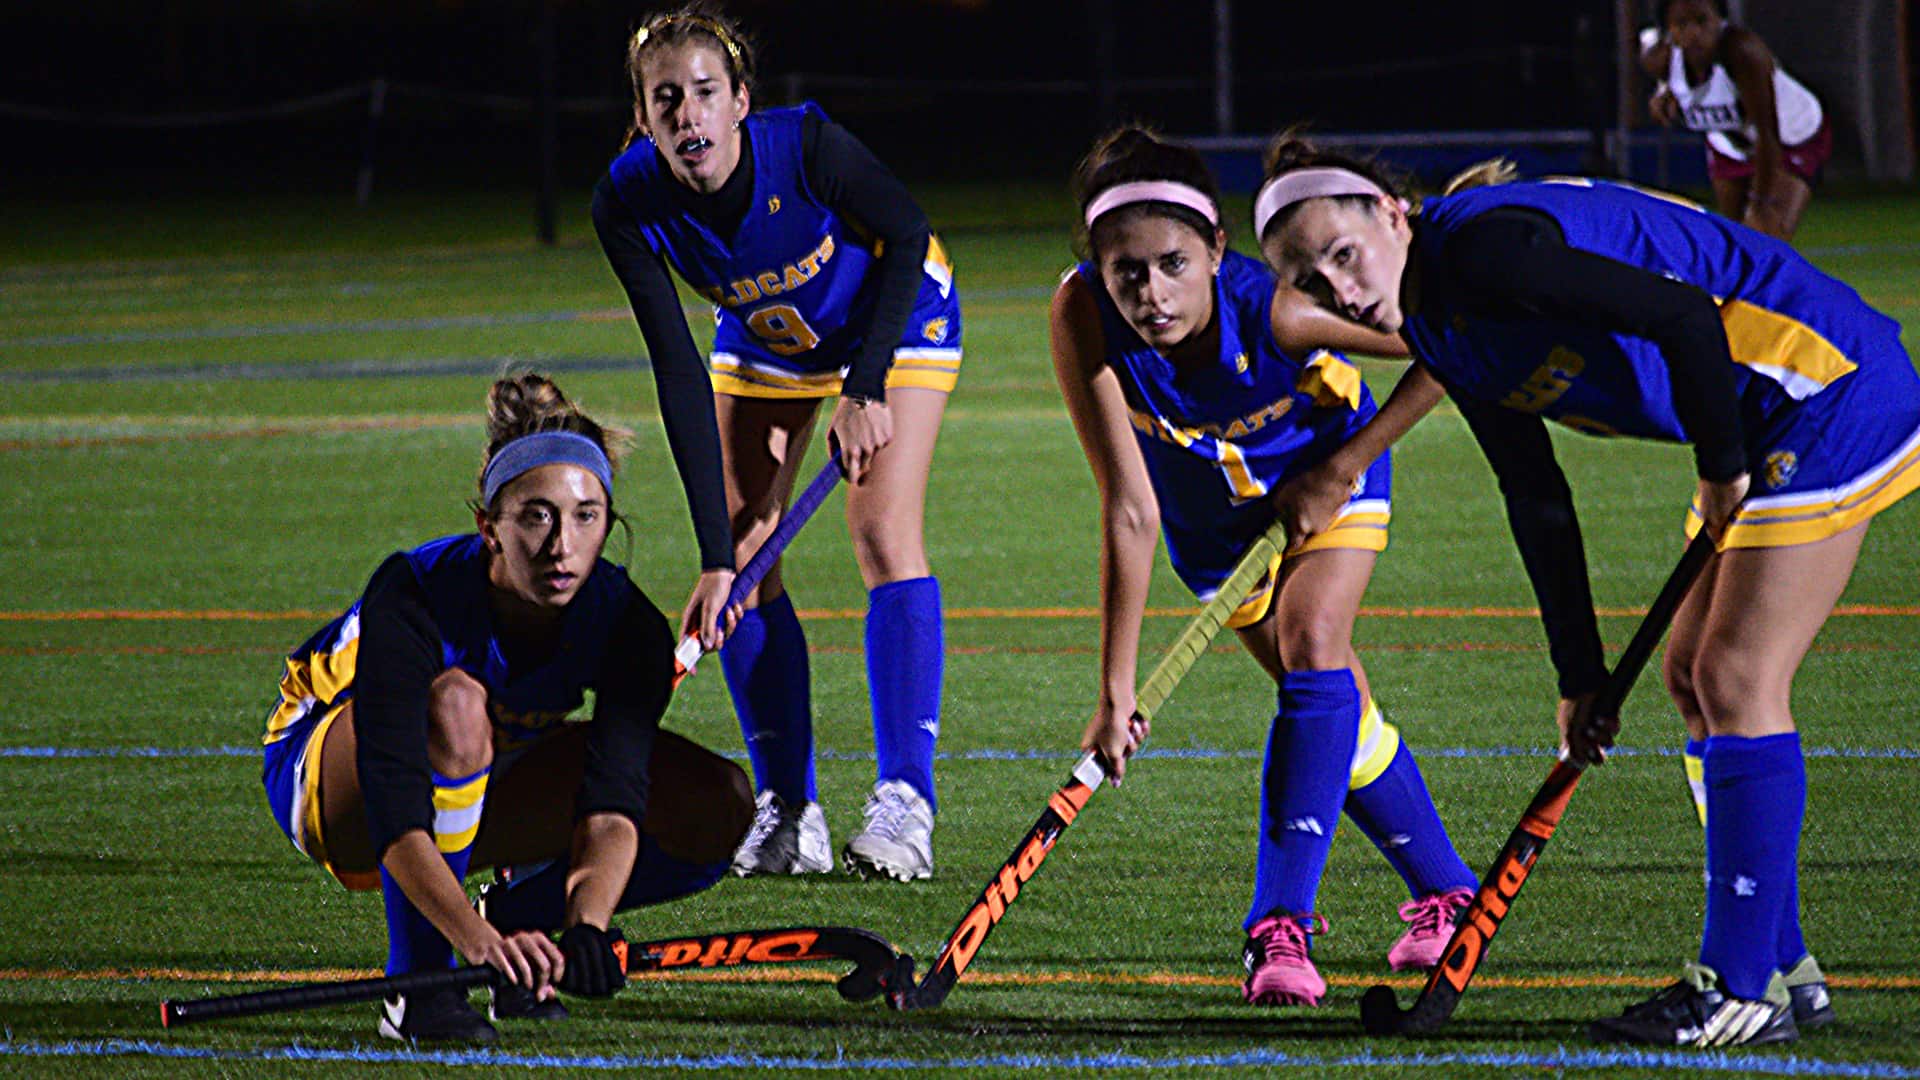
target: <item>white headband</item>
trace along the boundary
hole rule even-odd
[[[1261,189],[1255,201],[1254,228],[1256,243],[1262,238],[1269,223],[1281,212],[1292,205],[1312,198],[1360,195],[1383,197],[1387,194],[1378,184],[1353,171],[1338,167],[1313,167],[1290,171],[1268,181]]]
[[[1089,229],[1101,215],[1122,206],[1144,202],[1164,202],[1188,208],[1198,213],[1213,225],[1218,226],[1218,213],[1215,202],[1195,187],[1175,181],[1139,181],[1118,184],[1104,190],[1090,202],[1086,209],[1085,221]]]

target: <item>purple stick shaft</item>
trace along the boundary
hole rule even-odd
[[[728,598],[729,606],[741,603],[750,595],[801,529],[819,508],[842,477],[837,451],[787,510],[773,531],[737,575]]]

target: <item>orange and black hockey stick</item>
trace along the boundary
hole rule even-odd
[[[1412,1006],[1402,1011],[1391,987],[1381,984],[1368,989],[1361,1002],[1362,1025],[1369,1034],[1424,1034],[1436,1030],[1450,1018],[1485,956],[1485,952],[1558,825],[1588,762],[1564,757],[1550,771],[1480,885],[1474,899],[1461,915],[1440,961]],[[1590,715],[1614,719],[1651,653],[1664,634],[1676,609],[1714,551],[1714,542],[1703,528],[1686,550],[1596,696]]]
[[[912,961],[879,936],[864,929],[824,926],[745,931],[616,944],[627,973],[678,972],[749,965],[851,960],[855,966],[835,984],[842,997],[850,1001],[867,1001],[886,991],[897,977],[911,982]],[[160,1005],[162,1026],[169,1028],[197,1022],[352,1003],[449,988],[465,989],[501,983],[502,972],[487,965],[473,966],[346,981],[327,982],[195,1000],[163,1001]]]
[[[1064,829],[1070,824],[1108,775],[1105,763],[1092,751],[1079,758],[1066,783],[1050,796],[1046,809],[987,884],[949,936],[922,980],[916,985],[912,979],[911,959],[888,989],[888,1002],[898,1009],[929,1009],[941,1005],[988,935],[1039,868]],[[1138,690],[1135,715],[1149,721],[1287,544],[1284,526],[1276,522],[1254,540],[1230,575],[1179,636]]]

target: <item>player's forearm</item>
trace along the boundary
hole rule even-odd
[[[1328,459],[1343,476],[1356,478],[1434,408],[1446,396],[1444,387],[1423,364],[1415,363],[1406,372],[1374,416]]]
[[[1102,696],[1111,701],[1130,699],[1135,685],[1140,636],[1158,531],[1157,507],[1124,503],[1104,509],[1101,575],[1102,616],[1101,637]]]
[[[571,868],[568,877],[566,927],[583,923],[603,929],[607,928],[634,869],[639,846],[638,831],[633,822],[621,813],[594,813],[580,820],[574,828]]]
[[[453,946],[461,955],[471,960],[483,955],[499,933],[477,914],[470,904],[463,885],[453,874],[431,836],[423,830],[409,830],[390,844],[382,856],[382,864],[412,904]]]

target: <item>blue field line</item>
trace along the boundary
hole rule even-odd
[[[251,757],[261,754],[261,747],[228,745],[208,747],[0,747],[0,758],[32,758],[55,759]],[[935,753],[936,760],[981,761],[1076,761],[1081,752],[1052,749],[979,748],[965,751]],[[1543,747],[1505,746],[1481,747],[1409,747],[1422,759],[1548,758],[1554,751]],[[1190,747],[1186,748],[1145,748],[1134,755],[1135,760],[1254,760],[1263,758],[1263,751],[1251,748],[1233,749]],[[1814,745],[1803,747],[1804,757],[1816,759],[1920,760],[1920,749],[1904,747],[1858,748]],[[1617,747],[1609,752],[1609,758],[1653,757],[1670,759],[1683,753],[1678,746]],[[875,752],[817,748],[816,760],[842,762],[874,762]],[[724,755],[737,760],[747,760],[745,752],[729,751]]]
[[[1882,1062],[1833,1062],[1810,1059],[1706,1052],[1557,1049],[1551,1052],[1423,1052],[1388,1054],[1365,1051],[1349,1055],[1319,1055],[1264,1048],[1225,1053],[1159,1057],[1126,1053],[1082,1054],[993,1054],[951,1058],[860,1057],[812,1057],[729,1053],[705,1055],[604,1055],[518,1054],[494,1050],[329,1049],[296,1045],[248,1050],[224,1050],[139,1040],[47,1042],[0,1040],[0,1056],[74,1058],[145,1056],[176,1060],[333,1062],[517,1068],[567,1068],[615,1071],[647,1069],[684,1070],[755,1069],[813,1071],[964,1069],[990,1068],[1024,1070],[1271,1068],[1287,1067],[1376,1069],[1386,1067],[1439,1069],[1480,1068],[1579,1070],[1629,1068],[1797,1077],[1920,1080],[1920,1068]]]

